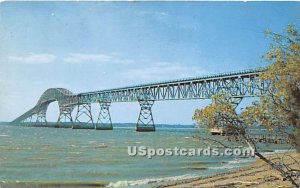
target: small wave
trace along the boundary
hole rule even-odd
[[[140,186],[148,184],[152,184],[166,182],[175,181],[179,181],[184,179],[188,179],[198,177],[200,176],[195,174],[196,175],[188,174],[190,175],[185,175],[169,177],[161,178],[149,178],[138,180],[129,181],[125,180],[126,181],[119,181],[110,183],[107,187],[121,187],[136,186]]]
[[[252,160],[252,158],[247,158],[249,159],[245,158],[240,158],[240,159],[229,161],[228,160],[228,164],[237,164],[251,162]]]
[[[9,135],[2,134],[1,136],[0,134],[0,137],[9,137]]]
[[[283,150],[277,150],[269,151],[261,152],[261,154],[265,156],[269,156],[275,154],[281,154],[286,152],[297,151],[295,150],[281,149]]]
[[[232,160],[222,164],[225,164],[221,166],[211,167],[208,168],[210,169],[216,170],[231,169],[237,168],[239,167],[244,165],[246,165],[242,163],[249,163],[254,160],[251,158],[240,158],[238,159]]]
[[[297,151],[295,149],[293,150],[284,149],[280,150],[274,150],[274,153],[281,153],[290,152]]]
[[[231,165],[222,165],[224,166],[210,167],[208,168],[214,170],[219,170],[232,169],[237,168],[237,166]]]
[[[67,153],[74,154],[80,154],[84,152],[69,152]]]
[[[117,181],[119,182],[111,183],[106,187],[120,187],[129,186],[130,185],[129,181]]]

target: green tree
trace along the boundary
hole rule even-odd
[[[269,30],[266,31],[266,35],[272,38],[273,40],[270,51],[264,56],[265,61],[269,63],[268,69],[260,77],[261,81],[268,82],[270,83],[269,90],[269,94],[262,97],[261,98],[258,105],[250,110],[257,111],[260,115],[254,121],[261,122],[270,129],[278,127],[282,128],[282,126],[289,125],[294,126],[295,130],[294,134],[292,135],[295,141],[295,146],[298,152],[300,152],[300,75],[300,36],[298,30],[292,25],[288,25],[286,29],[286,34],[284,35],[276,34]]]
[[[266,158],[257,150],[255,141],[247,135],[247,129],[252,126],[258,124],[266,127],[269,131],[280,130],[288,134],[298,152],[300,152],[300,65],[300,35],[296,28],[292,25],[288,25],[284,35],[274,33],[268,29],[265,34],[272,39],[270,49],[263,58],[268,64],[267,69],[260,75],[259,79],[268,86],[268,91],[266,95],[260,97],[259,101],[255,101],[251,106],[247,107],[239,114],[236,113],[235,109],[230,102],[230,96],[222,94],[214,96],[211,104],[202,109],[196,109],[193,118],[200,125],[204,125],[210,128],[221,126],[226,128],[239,137],[237,140],[243,140],[253,149],[255,154],[269,164],[295,185],[295,179],[291,173],[291,169],[285,168],[270,161]],[[288,132],[291,125],[296,130],[292,132]]]

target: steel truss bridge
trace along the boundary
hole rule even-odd
[[[112,130],[113,128],[109,109],[112,102],[138,102],[141,107],[136,126],[136,131],[155,131],[155,127],[151,109],[155,101],[172,100],[210,99],[214,95],[224,93],[231,98],[232,104],[236,106],[241,102],[242,98],[247,97],[258,97],[264,95],[267,91],[267,82],[261,82],[258,78],[261,73],[266,70],[263,68],[257,68],[248,70],[197,77],[170,81],[151,83],[133,86],[75,94],[68,90],[63,88],[50,88],[44,92],[34,107],[22,115],[11,122],[12,125],[37,126],[46,126],[50,124],[46,119],[47,108],[51,102],[58,101],[59,109],[59,116],[55,126],[60,127],[68,125],[73,128],[88,128],[100,130]],[[91,111],[91,103],[99,103],[100,112],[97,119],[93,118]],[[77,109],[75,118],[72,117],[72,112]]]

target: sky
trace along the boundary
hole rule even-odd
[[[271,40],[265,37],[264,30],[269,29],[278,33],[282,33],[287,24],[294,24],[298,29],[300,25],[300,2],[294,2],[1,2],[0,8],[0,121],[11,121],[34,106],[43,92],[48,88],[63,87],[75,93],[99,90],[144,83],[226,72],[264,66],[266,65],[261,58],[268,50]],[[166,101],[156,102],[153,107],[154,123],[183,124],[193,124],[192,116],[195,108],[201,108],[211,102],[208,100],[191,100],[187,101]],[[112,122],[136,122],[139,114],[139,104],[135,103],[112,103],[111,109]],[[48,121],[56,121],[58,114],[58,104],[54,102],[50,104],[47,114]],[[93,115],[96,119],[99,108],[98,104],[93,104]],[[241,106],[248,104],[251,99],[244,99]]]

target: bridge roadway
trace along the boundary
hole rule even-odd
[[[109,110],[111,102],[139,102],[141,108],[136,127],[136,131],[155,131],[155,127],[151,109],[155,101],[172,100],[210,99],[214,94],[226,93],[232,100],[234,105],[238,105],[243,97],[258,97],[264,95],[267,91],[267,83],[263,83],[258,79],[260,75],[266,68],[256,68],[247,70],[197,77],[161,82],[152,83],[112,89],[89,92],[75,94],[68,90],[63,88],[50,88],[44,92],[34,107],[22,115],[11,122],[12,125],[37,126],[45,126],[52,124],[47,122],[46,118],[47,108],[51,102],[58,101],[60,114],[55,126],[56,127],[88,128],[104,130],[110,130],[113,128]],[[91,103],[100,103],[100,111],[96,122],[94,120],[91,111]],[[72,111],[76,108],[77,110],[75,120],[73,120]]]

